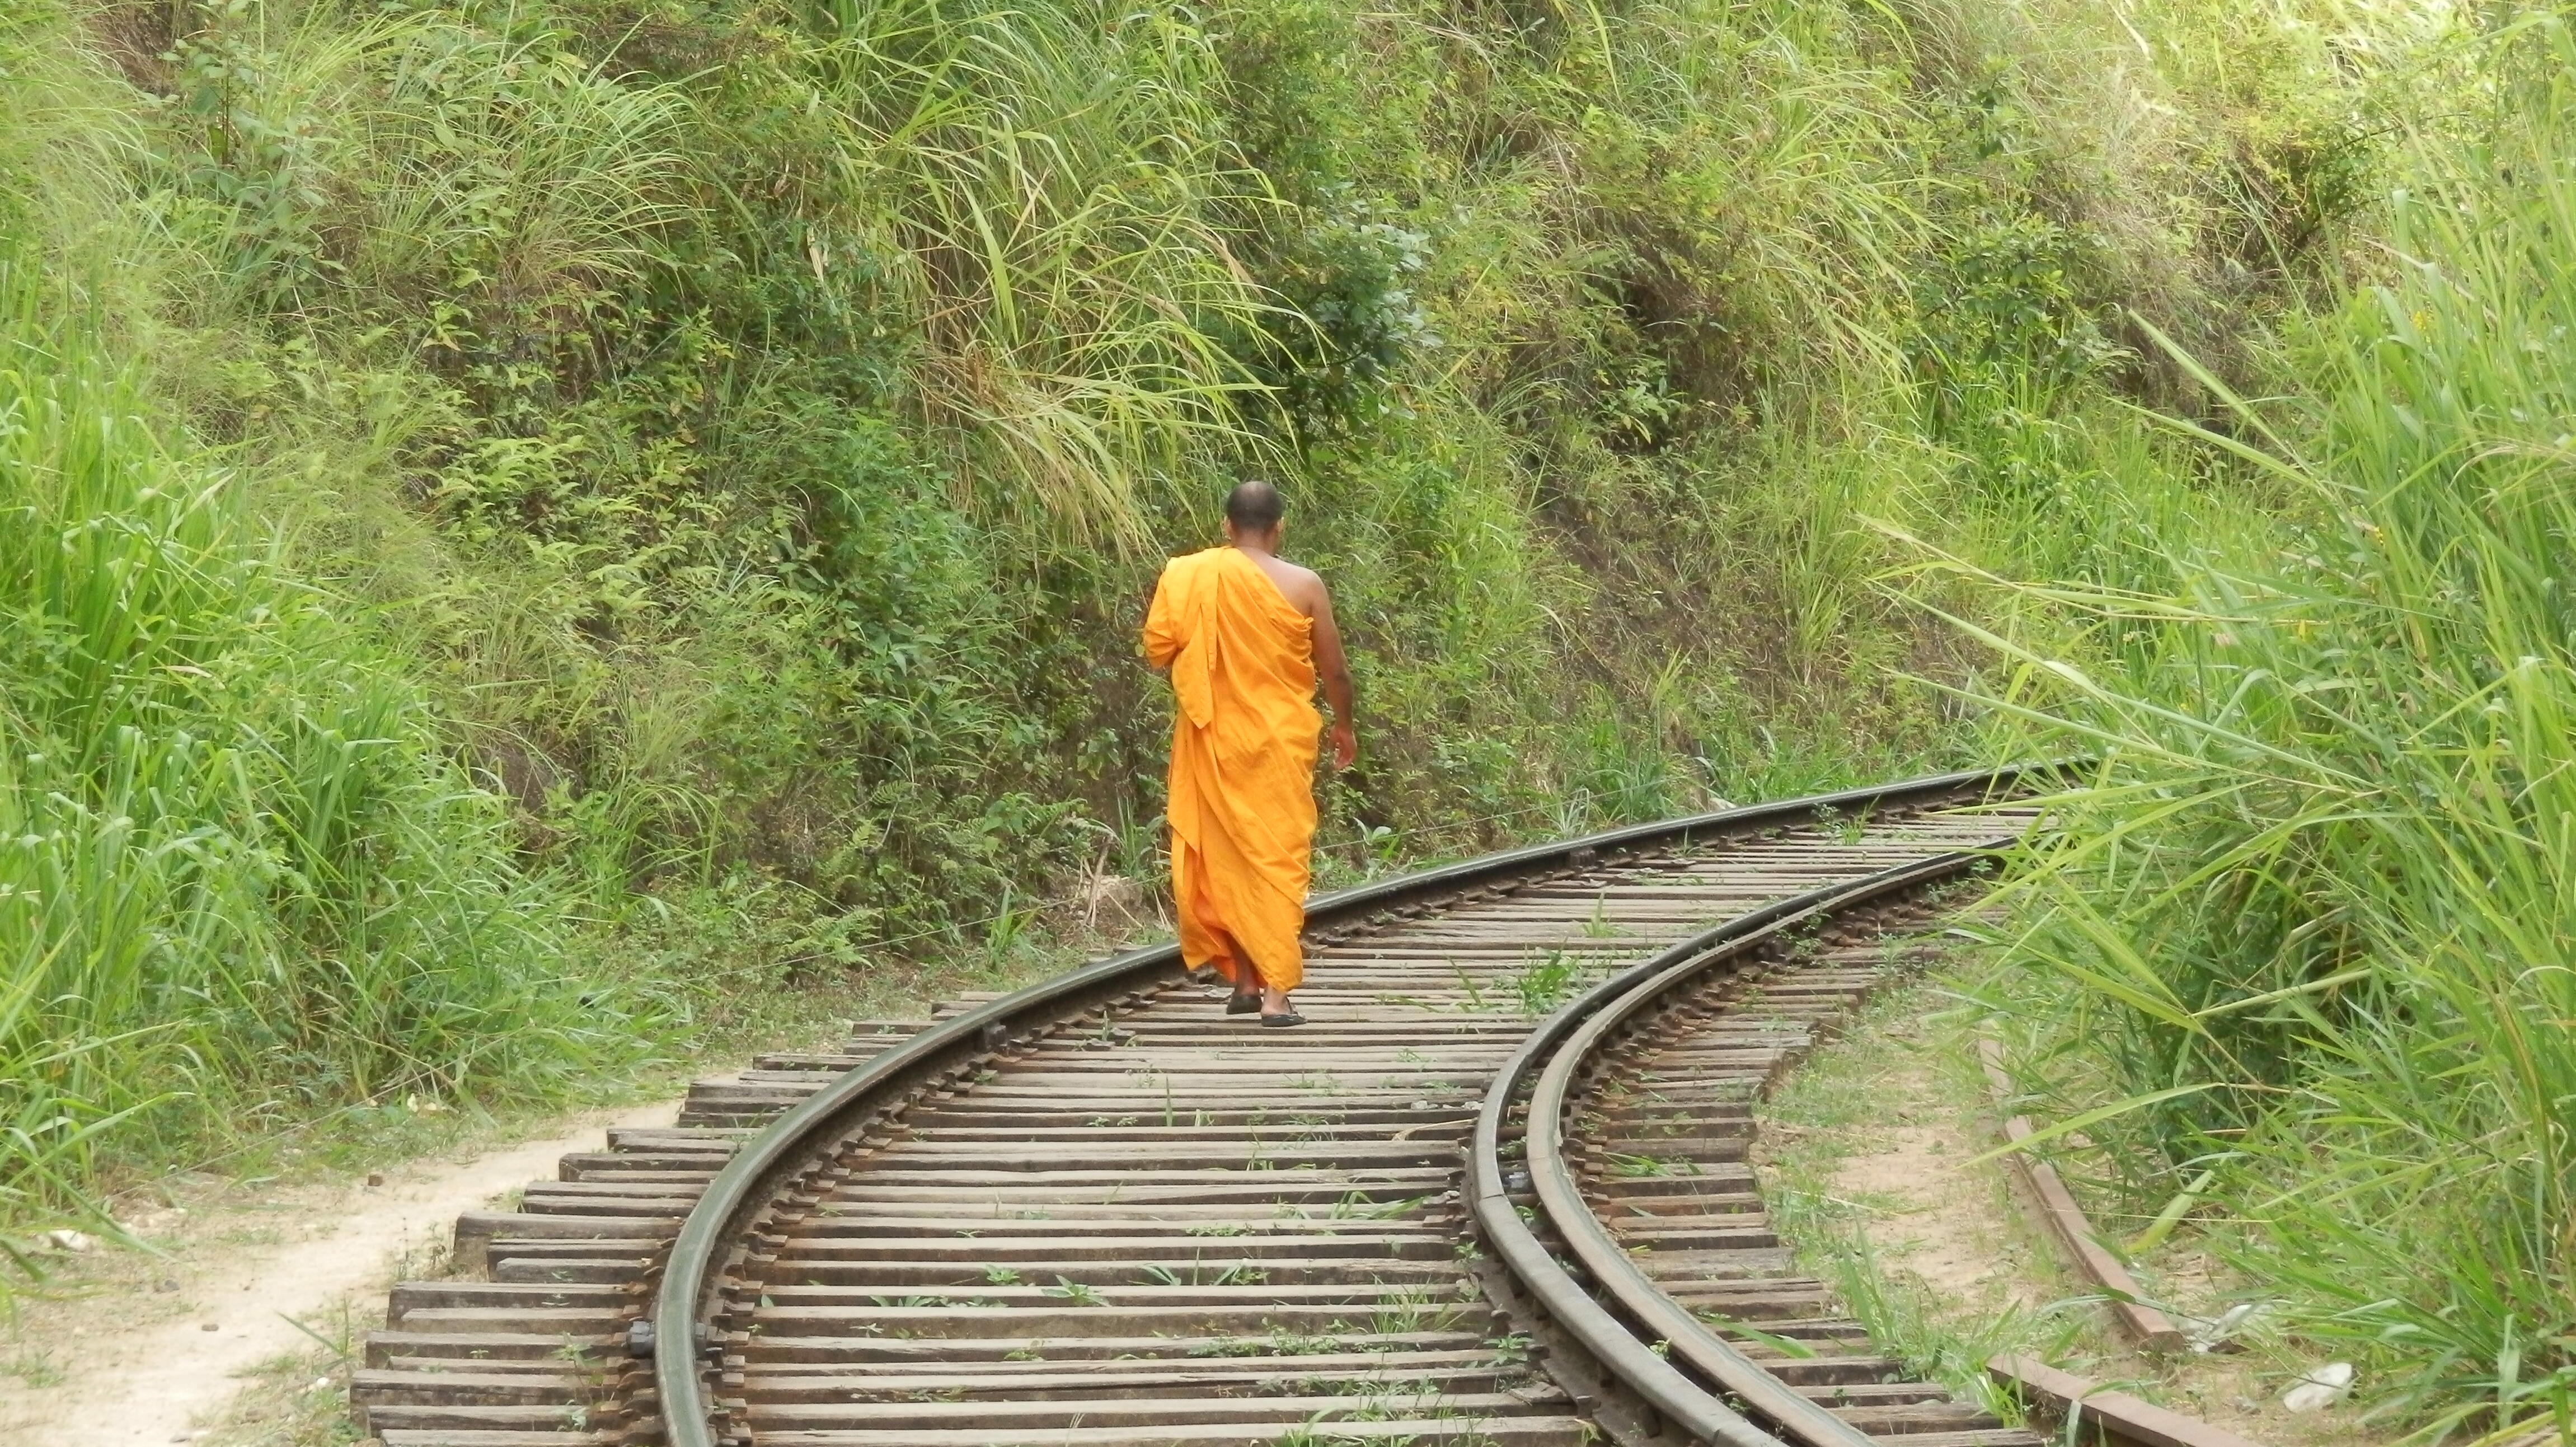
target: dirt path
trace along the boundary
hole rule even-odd
[[[2274,1339],[2250,1339],[2246,1352],[2151,1359],[2135,1354],[2091,1301],[2096,1289],[2075,1275],[1999,1162],[1974,1163],[2001,1140],[1974,1033],[1956,1021],[1927,1019],[1948,1006],[1935,985],[1895,993],[1871,1006],[1855,1029],[1823,1048],[1764,1109],[1763,1169],[1768,1177],[1821,1203],[1802,1231],[1813,1262],[1852,1295],[1854,1281],[1874,1280],[1878,1314],[1900,1334],[1904,1351],[1974,1364],[2001,1350],[2030,1354],[2272,1447],[2386,1447],[2396,1433],[2362,1426],[2352,1406],[2293,1416],[2278,1404],[2284,1388],[2322,1360],[2315,1347]],[[2180,1309],[2211,1316],[2228,1304],[2209,1258],[2169,1245],[2137,1267],[2152,1294]]]
[[[50,1337],[45,1384],[0,1388],[0,1441],[63,1447],[126,1447],[182,1441],[234,1396],[246,1371],[314,1342],[310,1332],[335,1340],[345,1319],[362,1329],[381,1323],[386,1287],[402,1262],[419,1260],[445,1242],[456,1215],[553,1172],[562,1153],[598,1147],[605,1126],[669,1124],[675,1103],[574,1118],[559,1136],[500,1149],[461,1162],[430,1160],[389,1171],[382,1186],[304,1191],[270,1204],[272,1240],[242,1247],[227,1243],[217,1222],[192,1226],[185,1241],[167,1243],[174,1259],[77,1300],[40,1306],[28,1325]]]

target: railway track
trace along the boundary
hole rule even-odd
[[[697,1086],[676,1128],[620,1132],[503,1211],[459,1221],[461,1280],[403,1284],[351,1390],[364,1429],[391,1447],[790,1444],[800,1447],[1199,1447],[1251,1443],[1574,1444],[1607,1438],[1849,1447],[1903,1433],[1911,1447],[2012,1447],[2037,1441],[1904,1376],[1786,1265],[1743,1163],[1751,1096],[1905,952],[1888,944],[1934,916],[1933,894],[2032,816],[1986,805],[2017,787],[2012,776],[1959,775],[1648,826],[1494,856],[1321,899],[1310,911],[1306,1029],[1261,1032],[1184,974],[1170,946],[1130,952],[1008,997],[956,1001],[931,1022],[874,1022],[836,1054],[770,1057],[740,1076]]]
[[[1744,1447],[1868,1447],[1894,1437],[1911,1447],[2037,1447],[2043,1438],[2001,1422],[1875,1351],[1862,1325],[1841,1316],[1822,1282],[1796,1275],[1769,1222],[1747,1159],[1753,1099],[1779,1072],[1873,988],[1921,953],[1918,930],[1941,918],[1940,889],[1962,872],[1956,855],[1892,867],[1856,882],[1829,884],[1670,950],[1587,993],[1538,1027],[1488,1087],[1471,1162],[1477,1227],[1509,1270],[1505,1292],[1525,1297],[1559,1349],[1558,1376],[1592,1384],[1613,1434],[1629,1441],[1677,1425],[1685,1439]]]

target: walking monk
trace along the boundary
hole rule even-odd
[[[1287,999],[1302,977],[1301,935],[1316,814],[1312,778],[1321,723],[1312,701],[1319,673],[1332,711],[1333,764],[1346,769],[1356,757],[1351,683],[1325,587],[1315,573],[1277,557],[1284,506],[1276,488],[1255,480],[1232,488],[1225,505],[1227,545],[1169,560],[1158,583],[1143,634],[1146,658],[1157,670],[1169,669],[1178,705],[1167,789],[1174,889],[1181,950],[1188,967],[1209,966],[1235,986],[1227,1013],[1260,1012],[1263,1026],[1292,1027],[1305,1023]]]

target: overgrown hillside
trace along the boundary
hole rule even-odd
[[[743,987],[864,970],[1000,933],[1087,874],[1154,877],[1163,701],[1133,659],[1133,630],[1159,557],[1206,542],[1226,483],[1272,476],[1291,496],[1290,551],[1326,572],[1357,653],[1364,765],[1327,799],[1327,877],[1511,837],[1970,757],[1964,710],[1918,679],[1959,679],[1974,654],[1879,582],[1928,543],[2007,571],[2159,587],[2175,566],[2153,543],[2269,507],[2263,484],[2213,476],[2120,399],[2209,413],[2207,391],[2145,338],[2158,328],[2229,376],[2258,377],[2274,323],[2343,270],[2410,22],[2201,0],[1958,4],[1267,0],[1138,9],[1077,0],[524,0],[511,4],[35,0],[0,18],[0,182],[10,283],[0,450],[0,664],[8,681],[0,899],[13,975],[0,1027],[0,1110],[41,1128],[0,1148],[31,1207],[313,1111],[406,1095],[542,1094]],[[1926,578],[1922,598],[2002,620],[2021,608]]]

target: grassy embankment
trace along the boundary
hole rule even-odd
[[[891,975],[946,954],[1019,950],[1042,903],[1099,872],[1152,878],[1162,703],[1129,648],[1155,558],[1206,539],[1223,482],[1256,471],[1288,484],[1294,549],[1328,571],[1359,650],[1368,760],[1328,794],[1327,872],[1970,756],[1971,730],[1908,672],[1957,677],[1961,646],[1871,586],[1899,550],[1853,523],[1867,514],[2006,569],[2163,586],[2155,539],[2254,514],[2260,489],[2209,480],[2115,398],[2200,406],[2197,384],[2140,343],[2142,316],[2233,375],[2257,368],[2264,331],[2343,262],[2338,226],[2367,190],[2376,34],[2228,4],[1424,6],[1248,0],[1200,12],[963,0],[805,6],[610,0],[478,5],[56,0],[0,16],[0,209],[12,286],[1,524],[12,1010],[0,1046],[1,1178],[33,1214],[331,1110],[545,1096],[702,1028],[772,986]]]
[[[2138,595],[2059,594],[2098,621],[2085,644],[2008,650],[2027,670],[2012,697],[2067,722],[2042,737],[2102,753],[2101,773],[2071,807],[2065,845],[2035,860],[2004,995],[2020,1025],[2024,1069],[2069,1120],[2125,1101],[2127,1109],[2087,1127],[2085,1160],[2145,1254],[2172,1224],[2233,1266],[2238,1299],[2264,1302],[2274,1329],[2361,1365],[2363,1399],[2427,1437],[2569,1440],[2576,1368],[2576,807],[2570,741],[2576,718],[2576,469],[2568,430],[2576,399],[2576,47],[2561,16],[2533,15],[2467,38],[2447,65],[2476,78],[2397,134],[2379,256],[2345,302],[2291,341],[2285,356],[2311,383],[2303,397],[2230,406],[2203,440],[2213,459],[2271,478],[2294,522],[2287,534],[2206,535],[2172,548],[2175,584]]]
[[[102,1162],[189,1148],[207,1117],[250,1131],[290,1121],[316,1104],[448,1089],[465,1080],[514,1079],[537,1085],[635,1054],[628,1007],[588,999],[552,953],[558,907],[507,861],[506,823],[495,801],[468,788],[405,668],[277,567],[232,513],[221,476],[166,452],[139,419],[130,377],[83,334],[78,300],[19,265],[0,266],[0,462],[13,509],[0,533],[0,573],[17,593],[0,622],[0,962],[0,1057],[7,1060],[8,1185],[22,1206],[75,1199]]]

